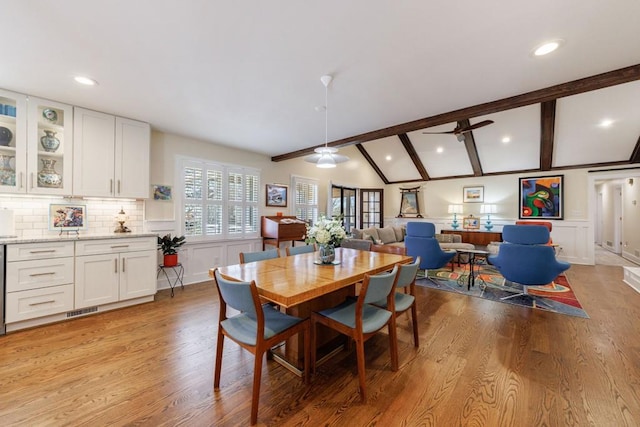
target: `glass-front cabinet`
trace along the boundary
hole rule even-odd
[[[68,195],[72,195],[72,174],[73,108],[68,105],[15,93],[0,89],[0,193],[22,193]]]
[[[35,97],[28,97],[28,109],[29,113],[27,122],[28,130],[27,168],[28,172],[27,192],[37,194],[51,194],[72,195],[73,111],[72,106]]]
[[[27,117],[26,112],[27,96],[11,92],[0,89],[0,192],[9,193],[26,192],[26,163]]]

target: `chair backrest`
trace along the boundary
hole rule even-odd
[[[363,303],[367,304],[386,299],[393,289],[399,268],[396,264],[391,272],[368,276],[367,274],[368,279],[363,284],[359,298]]]
[[[419,256],[421,257],[421,262],[420,269],[435,269],[440,268],[450,261],[454,254],[443,251],[435,237],[429,237],[415,236],[407,234],[405,240],[406,254],[415,258]]]
[[[394,254],[401,255],[406,255],[406,248],[402,246],[384,245],[372,245],[370,250],[373,252],[377,252]]]
[[[254,298],[257,300],[258,296],[256,287],[254,282],[240,282],[227,279],[216,269],[214,273],[214,277],[221,301],[221,302],[241,312],[255,316],[257,312],[256,305]]]
[[[287,257],[288,256],[295,255],[306,253],[310,253],[315,251],[315,245],[302,245],[298,246],[285,247]]]
[[[274,249],[255,252],[241,252],[239,255],[241,264],[269,259],[278,258],[279,256],[279,249]]]
[[[414,262],[410,264],[403,264],[399,266],[398,279],[397,278],[396,288],[403,288],[410,285],[414,282],[418,272],[421,260],[420,256],[417,256]]]
[[[497,257],[498,259],[500,273],[508,280],[525,285],[542,285],[547,284],[554,280],[559,274],[569,268],[569,264],[556,261],[554,248],[544,244],[533,244],[501,243]]]
[[[548,221],[516,221],[515,225],[541,225],[547,227],[550,233],[552,230],[552,223]],[[553,242],[551,237],[550,236],[548,243],[548,244],[552,244]]]
[[[406,235],[409,236],[419,237],[430,238],[435,236],[435,224],[428,222],[408,222],[406,229]]]
[[[521,225],[504,225],[502,232],[503,241],[506,242],[527,245],[544,245],[548,243],[549,239],[549,231],[547,227],[540,225],[523,226]]]
[[[371,248],[373,241],[366,239],[346,239],[341,242],[341,247],[346,248],[369,251]]]

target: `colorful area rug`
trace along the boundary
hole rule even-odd
[[[477,265],[476,270],[475,286],[467,291],[467,282],[469,274],[469,266],[456,267],[453,272],[448,268],[436,270],[428,270],[428,277],[418,277],[416,284],[425,287],[453,292],[510,304],[524,306],[562,314],[586,318],[589,317],[580,304],[571,288],[567,278],[563,275],[558,276],[552,283],[542,286],[529,286],[528,291],[530,295],[514,297],[506,300],[500,300],[504,297],[522,292],[522,285],[506,280],[492,265]]]

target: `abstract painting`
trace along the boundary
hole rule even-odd
[[[520,178],[519,193],[519,219],[552,219],[563,220],[563,175],[556,175],[554,176]]]

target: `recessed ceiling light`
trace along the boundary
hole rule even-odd
[[[609,119],[603,119],[600,123],[599,125],[602,127],[609,127],[613,124],[613,120]]]
[[[444,151],[443,147],[437,147],[436,151],[438,152],[436,153],[442,153]]]
[[[501,143],[505,143],[505,144],[510,142],[511,141],[510,137],[506,136],[504,137],[503,137],[501,141],[503,142]]]
[[[385,160],[390,161],[392,160],[392,157],[389,155],[388,154],[385,158]]]
[[[83,76],[77,76],[73,78],[76,82],[84,85],[93,86],[98,84],[96,80]]]
[[[561,45],[563,41],[561,40],[552,40],[554,41],[546,42],[539,46],[533,51],[533,55],[536,56],[543,56],[548,54],[554,51]]]

